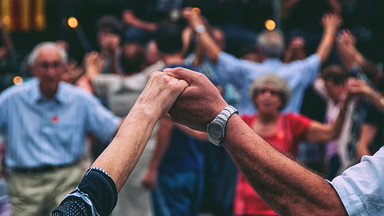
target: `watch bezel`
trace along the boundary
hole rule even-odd
[[[219,119],[214,119],[212,122],[207,125],[208,138],[210,142],[218,146],[221,146],[221,144],[220,144],[223,139],[225,135],[225,123],[224,123]],[[220,137],[218,138],[212,137],[212,131],[210,131],[213,126],[214,126],[218,129],[220,129],[220,131],[216,131],[220,133]]]

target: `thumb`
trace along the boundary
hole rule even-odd
[[[163,70],[163,72],[170,76],[174,77],[178,79],[186,81],[189,85],[193,84],[198,82],[199,80],[198,76],[201,74],[199,73],[185,68],[179,67],[175,68],[167,68]]]

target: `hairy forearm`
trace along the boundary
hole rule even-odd
[[[346,215],[345,210],[335,190],[322,178],[306,169],[294,161],[286,157],[271,146],[255,133],[241,120],[239,116],[235,115],[229,120],[227,127],[227,134],[224,143],[225,148],[256,191],[270,207],[280,214],[285,215]]]
[[[115,182],[118,192],[122,188],[130,173],[131,173],[143,151],[155,124],[161,113],[154,111],[154,110],[143,105],[135,105],[132,109],[127,117],[122,124],[116,136],[104,152],[97,159],[93,164],[92,167],[98,167],[104,169],[111,177]]]

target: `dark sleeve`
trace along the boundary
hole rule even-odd
[[[367,113],[364,124],[365,123],[373,125],[377,127],[380,125],[380,121],[384,120],[383,119],[383,113],[381,112],[375,107],[372,104],[368,103],[367,104]]]
[[[78,186],[75,191],[68,195],[66,197],[59,206],[53,211],[52,215],[56,216],[63,215],[72,215],[76,212],[88,212],[79,215],[93,215],[92,212],[96,211],[99,215],[104,216],[110,215],[116,204],[117,200],[117,191],[116,186],[114,182],[110,176],[104,171],[100,169],[96,168],[91,168],[87,172]]]

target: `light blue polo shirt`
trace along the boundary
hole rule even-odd
[[[0,129],[6,133],[7,140],[6,164],[10,167],[21,167],[26,168],[37,167],[47,165],[59,165],[71,163],[83,156],[85,152],[85,145],[87,134],[93,134],[101,141],[108,142],[116,132],[120,119],[116,117],[102,105],[94,96],[82,89],[72,85],[62,82],[59,85],[58,92],[53,100],[48,101],[42,96],[38,87],[39,83],[36,78],[19,86],[14,86],[4,91],[0,96]]]
[[[349,215],[353,216],[384,215],[384,146],[373,156],[363,156],[361,162],[350,168],[344,171],[342,175],[335,178],[331,183],[333,185]]]
[[[223,82],[228,82],[233,84],[240,92],[241,96],[239,102],[236,107],[241,114],[253,114],[257,111],[253,103],[250,98],[249,92],[249,88],[254,80],[258,78],[258,77],[267,73],[274,73],[287,81],[292,92],[291,97],[283,111],[284,112],[292,112],[299,113],[303,99],[305,90],[316,78],[321,66],[321,60],[318,54],[314,54],[306,58],[306,59],[294,61],[286,64],[275,58],[267,59],[261,63],[257,63],[246,60],[238,59],[231,55],[224,52],[221,52],[218,57],[217,65],[218,75],[218,79]]]

